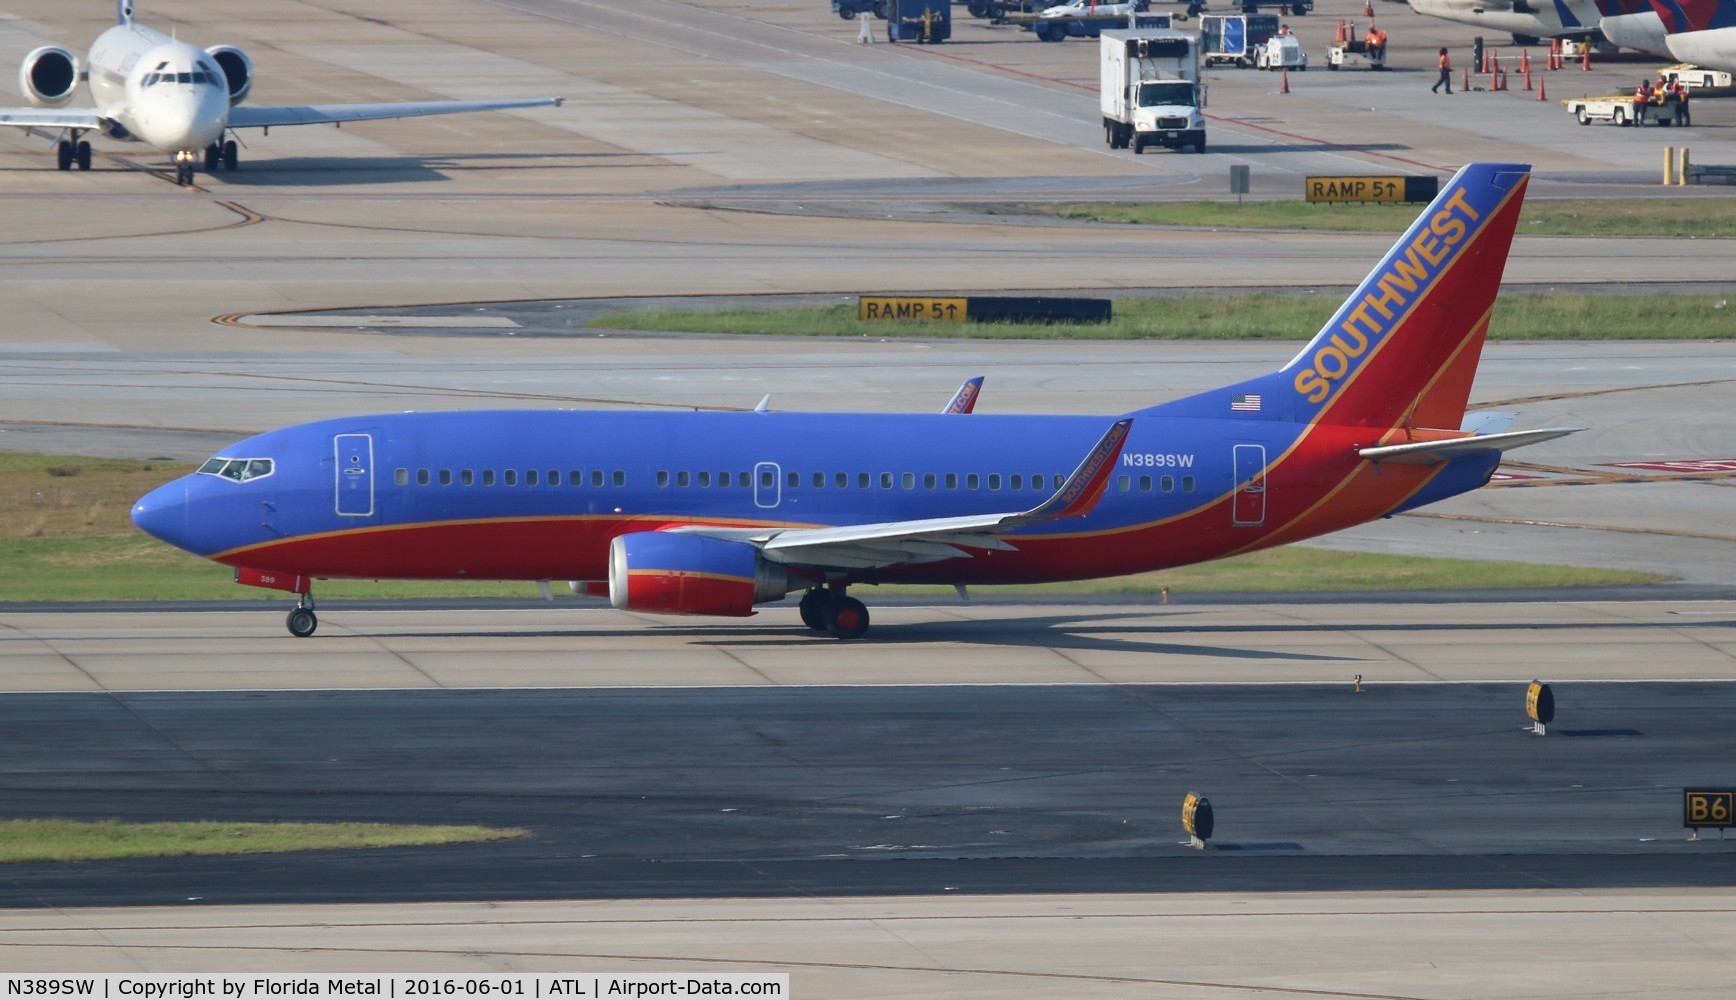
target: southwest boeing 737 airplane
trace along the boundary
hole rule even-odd
[[[236,129],[388,119],[561,104],[562,98],[409,102],[241,108],[253,82],[253,63],[242,49],[224,44],[203,50],[133,21],[132,0],[118,0],[118,24],[97,37],[82,68],[73,52],[59,46],[42,46],[27,54],[20,70],[20,88],[35,107],[0,109],[0,124],[58,134],[58,169],[91,169],[91,146],[82,136],[92,131],[116,140],[142,142],[175,157],[177,184],[189,183],[201,154],[208,172],[238,168],[238,144],[225,136]],[[95,109],[68,108],[81,81],[88,81]]]
[[[918,415],[753,412],[488,411],[384,414],[322,421],[252,436],[139,500],[131,515],[152,536],[234,568],[239,582],[299,594],[288,628],[300,637],[316,630],[310,581],[326,577],[568,581],[626,611],[740,617],[798,590],[803,623],[845,639],[865,634],[869,613],[846,588],[877,583],[1011,584],[1112,576],[1200,562],[1305,539],[1452,497],[1486,484],[1505,450],[1571,433],[1571,428],[1507,432],[1500,416],[1465,424],[1466,406],[1527,183],[1528,166],[1484,163],[1462,168],[1312,341],[1276,373],[1114,417],[971,415],[980,381],[968,382],[942,414]]]

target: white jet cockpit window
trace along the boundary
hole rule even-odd
[[[210,459],[199,468],[198,473],[217,476],[237,482],[245,482],[271,475],[274,471],[274,461],[270,459],[252,458],[225,458],[215,457]]]

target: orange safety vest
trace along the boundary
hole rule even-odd
[[[1449,55],[1443,54],[1438,58],[1439,68],[1444,71],[1451,69]]]

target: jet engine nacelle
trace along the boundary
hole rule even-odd
[[[610,545],[610,602],[616,609],[665,614],[732,616],[751,616],[753,605],[782,598],[789,590],[788,575],[782,566],[766,561],[754,545],[694,535],[664,532],[635,532],[615,537]]]
[[[71,101],[79,83],[78,60],[74,54],[60,46],[43,46],[32,51],[25,57],[20,70],[20,88],[32,105],[42,107],[62,107]]]
[[[211,46],[206,51],[226,76],[231,107],[240,104],[245,100],[249,93],[253,77],[253,67],[250,59],[244,51],[236,47],[228,45]]]

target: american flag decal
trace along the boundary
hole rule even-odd
[[[1260,412],[1262,405],[1262,396],[1258,394],[1236,394],[1232,396],[1230,410],[1240,412]]]

